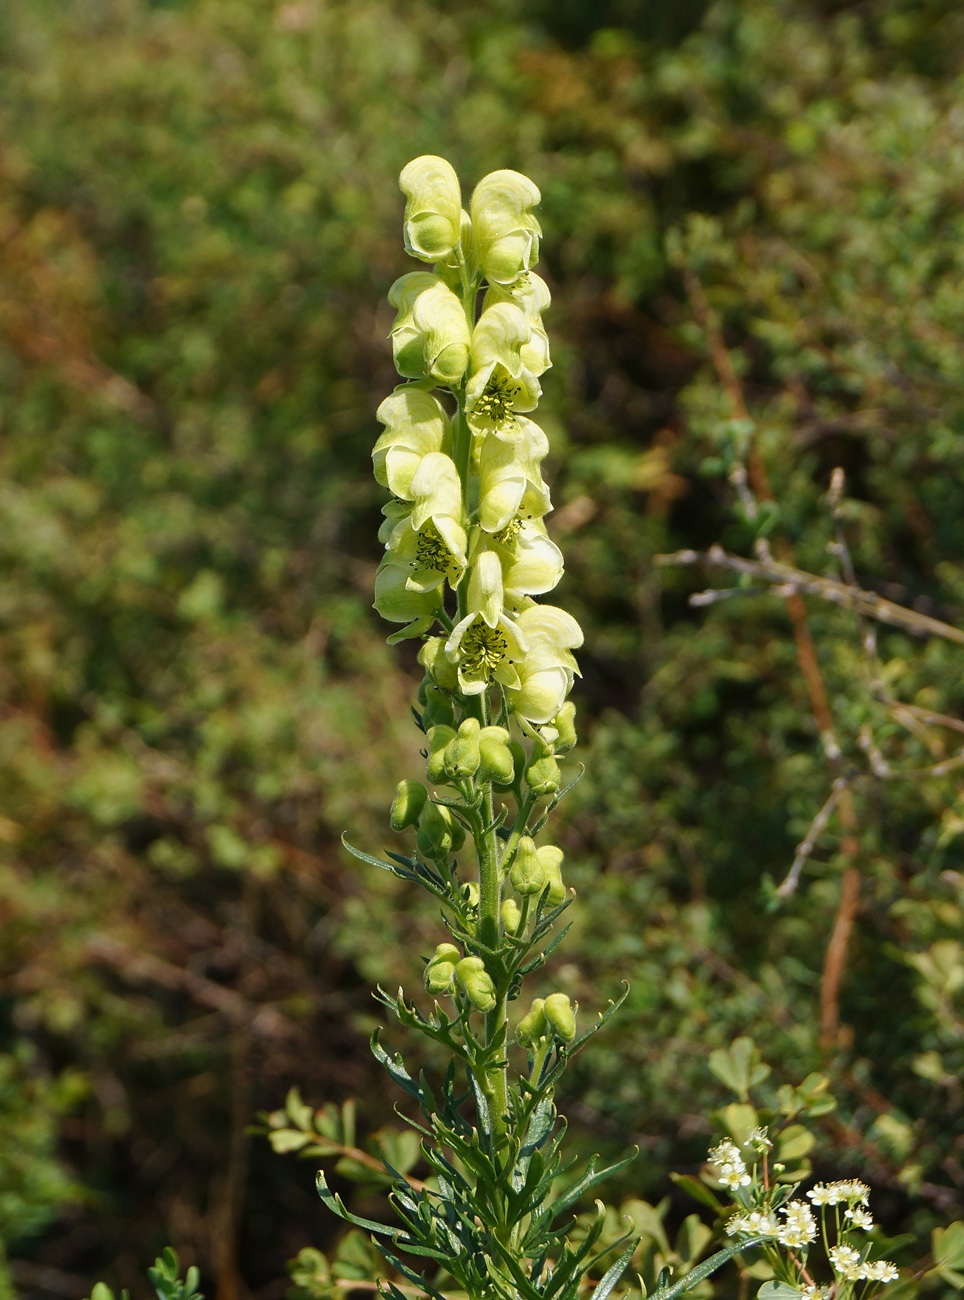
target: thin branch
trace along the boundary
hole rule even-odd
[[[849,784],[848,778],[838,777],[834,782],[830,795],[813,820],[803,841],[799,845],[792,865],[785,879],[776,891],[779,897],[788,898],[795,892],[802,869],[812,854],[817,840],[825,829],[833,812],[837,805],[843,792]]]
[[[726,569],[769,584],[792,589],[798,593],[808,594],[890,625],[917,636],[936,636],[964,646],[964,631],[941,621],[890,601],[872,592],[850,586],[837,580],[815,575],[779,561],[762,562],[727,553],[718,545],[705,552],[683,550],[655,557],[655,563],[662,566],[688,567],[703,566]]]
[[[841,898],[827,950],[821,982],[821,1001],[820,1044],[826,1051],[838,1045],[839,1034],[839,993],[846,961],[850,935],[857,910],[859,896],[860,874],[856,867],[851,865],[846,867],[841,876]]]

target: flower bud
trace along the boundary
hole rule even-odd
[[[536,745],[525,772],[527,782],[532,793],[540,796],[554,793],[559,789],[561,782],[561,774],[555,758],[544,746]]]
[[[463,892],[469,908],[477,909],[479,904],[480,896],[478,881],[469,881],[463,887]]]
[[[484,177],[476,187],[471,200],[471,216],[479,264],[488,281],[501,284],[512,283],[538,262],[540,227],[531,210],[541,200],[539,190],[527,177],[511,170],[500,170]]]
[[[575,1038],[576,1032],[575,1015],[569,997],[561,993],[554,993],[545,999],[543,1011],[547,1022],[552,1031],[565,1042],[570,1042]]]
[[[426,767],[427,779],[434,784],[444,783],[446,779],[444,764],[444,754],[447,746],[457,736],[454,728],[448,725],[438,724],[430,728],[427,736],[429,747],[429,754]]]
[[[521,911],[514,899],[508,898],[501,903],[500,913],[503,926],[507,932],[514,935],[518,932],[521,921]]]
[[[516,1037],[519,1044],[526,1048],[533,1048],[546,1032],[547,1024],[544,1012],[544,1000],[540,998],[535,998],[532,1003],[528,1012],[519,1023],[516,1029]]]
[[[470,956],[459,961],[455,969],[455,979],[466,995],[468,999],[477,1010],[485,1012],[491,1011],[496,1006],[496,996],[494,983],[485,969],[483,959]]]
[[[390,819],[391,828],[396,832],[400,832],[411,826],[417,825],[427,799],[427,789],[421,782],[413,780],[403,780],[398,783],[396,797],[391,806]]]
[[[446,773],[454,779],[472,777],[480,766],[480,756],[479,743],[481,726],[476,718],[466,718],[461,723],[455,737],[446,748],[443,758]]]
[[[423,810],[416,839],[417,849],[427,858],[433,859],[445,858],[450,852],[459,850],[464,842],[464,831],[461,826],[455,819],[448,808],[427,800]]]
[[[528,836],[521,836],[509,875],[510,881],[516,892],[523,896],[532,896],[540,894],[545,886],[547,880],[545,867],[541,863],[533,840]]]
[[[428,992],[435,994],[444,993],[450,989],[454,980],[456,967],[460,959],[459,949],[451,943],[441,943],[437,948],[435,953],[426,966],[424,976],[425,986]]]
[[[577,743],[577,737],[574,723],[575,713],[575,704],[568,700],[553,720],[552,724],[558,733],[554,748],[557,753],[565,753],[572,749]]]
[[[399,374],[408,378],[431,378],[447,384],[455,384],[461,379],[468,365],[471,337],[461,301],[452,290],[430,272],[413,272],[398,278],[389,290],[389,302],[399,310],[391,332],[394,361]]]
[[[565,901],[567,892],[561,876],[561,866],[564,856],[563,851],[556,846],[546,845],[537,849],[537,855],[546,873],[546,882],[549,887],[547,897],[547,901],[550,906],[557,906]]]
[[[404,244],[407,252],[423,261],[434,262],[447,257],[459,243],[461,227],[461,197],[459,184],[455,171],[447,161],[437,156],[425,155],[410,161],[400,174],[399,184],[407,199],[404,222]]]
[[[508,743],[510,735],[503,727],[489,726],[481,730],[479,742],[480,764],[478,774],[480,781],[491,781],[500,786],[509,787],[513,784],[515,773],[514,759]]]
[[[451,691],[458,688],[457,667],[447,657],[444,650],[445,639],[441,637],[430,637],[423,644],[418,655],[418,661],[432,677],[440,688]]]

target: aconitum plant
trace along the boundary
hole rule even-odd
[[[572,690],[583,633],[570,613],[543,600],[563,576],[563,556],[544,525],[552,503],[541,469],[549,441],[533,418],[550,358],[543,319],[551,295],[536,271],[541,233],[534,211],[541,195],[531,179],[507,169],[482,177],[465,212],[456,173],[443,158],[423,155],[402,169],[405,249],[432,269],[405,273],[390,287],[389,300],[398,311],[390,336],[401,383],[377,410],[384,431],[373,446],[374,477],[391,493],[380,534],[385,550],[375,582],[375,608],[397,628],[388,640],[421,639],[417,723],[424,735],[425,772],[399,781],[390,826],[410,842],[383,862],[348,846],[355,855],[425,888],[441,906],[445,930],[423,969],[433,1010],[423,1012],[405,992],[378,995],[403,1025],[438,1044],[450,1058],[439,1084],[416,1078],[374,1038],[375,1055],[418,1106],[427,1181],[397,1178],[391,1196],[399,1227],[357,1219],[318,1174],[319,1193],[333,1211],[373,1233],[385,1258],[409,1285],[440,1300],[454,1291],[473,1300],[603,1300],[618,1286],[636,1247],[632,1235],[601,1241],[606,1211],[598,1200],[595,1222],[576,1226],[572,1210],[611,1170],[566,1174],[553,1092],[570,1058],[618,1007],[613,1002],[580,1037],[574,1007],[563,991],[524,1000],[524,984],[565,936],[564,913],[573,901],[563,879],[563,851],[542,837],[558,801],[579,775],[562,770],[576,742]],[[791,1199],[796,1189],[754,1156],[751,1173],[730,1139],[713,1150],[706,1181],[730,1192],[732,1208],[719,1203],[720,1225],[732,1242],[677,1281],[661,1276],[654,1296],[666,1300],[690,1290],[733,1255],[764,1245],[772,1295],[851,1296],[859,1279],[863,1298],[897,1274],[890,1264],[873,1264],[847,1233],[863,1226],[852,1213],[830,1253],[833,1281],[821,1287],[808,1267],[809,1209]],[[766,1130],[740,1135],[744,1149],[770,1148]],[[399,1284],[384,1278],[380,1287],[395,1300],[405,1300]]]
[[[375,608],[398,628],[388,639],[421,638],[417,723],[424,734],[425,772],[400,780],[389,821],[410,844],[384,861],[356,854],[424,887],[441,905],[446,931],[424,966],[424,986],[436,1001],[427,1015],[402,993],[380,996],[403,1024],[444,1047],[451,1061],[438,1088],[416,1080],[374,1040],[374,1051],[391,1075],[418,1102],[425,1159],[433,1176],[428,1185],[397,1181],[392,1197],[401,1228],[363,1223],[383,1240],[382,1252],[401,1274],[436,1297],[453,1286],[471,1297],[573,1296],[597,1258],[602,1219],[574,1244],[565,1237],[573,1207],[606,1173],[592,1168],[561,1192],[556,1180],[562,1161],[553,1092],[569,1058],[616,1007],[612,1003],[588,1033],[578,1036],[575,1009],[562,991],[532,1000],[510,1030],[510,1006],[565,933],[559,924],[570,904],[560,848],[537,840],[567,786],[559,763],[576,744],[572,689],[583,632],[569,612],[541,600],[563,576],[563,556],[544,526],[552,501],[541,471],[549,440],[533,419],[550,353],[542,318],[551,296],[534,268],[539,257],[538,189],[528,178],[507,169],[481,179],[465,212],[456,175],[445,159],[426,155],[403,169],[405,248],[433,269],[406,273],[388,291],[397,313],[391,336],[396,367],[405,380],[376,412],[384,430],[373,448],[374,476],[391,494],[380,535],[386,549],[376,577]],[[624,1242],[596,1287],[597,1300],[610,1293],[633,1250]],[[321,1175],[318,1189],[331,1208],[357,1224]],[[424,1278],[401,1255],[433,1261],[434,1275]]]
[[[614,1237],[601,1201],[593,1218],[575,1213],[604,1177],[633,1159],[599,1171],[593,1159],[581,1173],[560,1152],[565,1129],[554,1106],[554,1091],[573,1054],[617,1011],[622,998],[610,1002],[581,1035],[572,1001],[560,990],[529,1000],[524,985],[564,938],[572,894],[565,886],[562,851],[545,837],[552,811],[580,773],[565,769],[576,740],[573,688],[583,631],[568,612],[543,600],[563,576],[563,556],[545,529],[552,502],[541,469],[549,441],[532,417],[550,359],[542,316],[551,298],[536,270],[541,232],[533,211],[541,196],[530,179],[507,169],[483,177],[465,212],[453,167],[439,157],[423,156],[403,168],[405,250],[432,268],[402,275],[388,292],[397,314],[390,336],[401,383],[377,410],[384,429],[373,448],[374,477],[389,492],[380,537],[385,549],[375,582],[375,608],[395,628],[388,641],[417,638],[423,674],[414,718],[424,737],[424,771],[400,779],[388,820],[403,841],[382,860],[346,845],[355,856],[426,890],[441,913],[439,942],[418,971],[427,995],[377,993],[399,1022],[449,1057],[435,1082],[414,1075],[373,1036],[374,1055],[411,1101],[427,1175],[416,1180],[390,1167],[394,1225],[359,1218],[318,1174],[318,1191],[330,1210],[373,1235],[392,1275],[366,1281],[394,1300],[420,1294],[443,1300],[604,1300],[612,1293],[646,1296],[644,1280],[622,1281],[639,1240],[633,1231]],[[780,1106],[762,1126],[749,1089],[767,1074],[744,1038],[709,1063],[742,1100],[721,1113],[729,1135],[711,1149],[702,1181],[684,1180],[715,1211],[722,1248],[675,1280],[662,1268],[649,1300],[670,1300],[691,1291],[731,1257],[755,1258],[761,1300],[869,1300],[898,1273],[890,1262],[871,1259],[871,1218],[862,1182],[817,1185],[803,1201],[795,1196],[806,1166],[785,1164],[807,1134],[792,1120],[832,1108],[818,1075],[780,1093]],[[276,1150],[371,1158],[328,1134],[326,1112],[312,1112],[292,1090],[286,1109],[266,1117]],[[193,1271],[183,1283],[170,1250],[151,1273],[160,1300],[199,1300]],[[323,1297],[351,1291],[351,1280],[333,1278],[307,1260],[296,1270],[310,1294]],[[114,1300],[102,1283],[92,1300]]]

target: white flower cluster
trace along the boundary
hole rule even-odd
[[[808,1300],[824,1300],[853,1293],[849,1284],[859,1281],[885,1283],[898,1279],[898,1268],[888,1260],[868,1260],[868,1248],[858,1249],[847,1235],[855,1230],[870,1231],[875,1225],[868,1207],[869,1187],[858,1179],[816,1184],[807,1194],[807,1200],[795,1199],[781,1206],[772,1184],[767,1181],[767,1155],[772,1144],[765,1129],[753,1129],[740,1147],[726,1139],[711,1149],[708,1156],[717,1181],[731,1191],[740,1208],[726,1221],[725,1230],[728,1237],[763,1238],[762,1244],[771,1263],[779,1269],[779,1246],[792,1252],[785,1266],[790,1283]],[[827,1253],[836,1281],[828,1286],[815,1283],[807,1271],[810,1246],[821,1235],[815,1208],[844,1206],[843,1212],[831,1218],[841,1236]],[[753,1175],[747,1171],[743,1152],[753,1152]],[[756,1176],[760,1156],[764,1172],[761,1180]],[[824,1241],[827,1226],[825,1214]]]
[[[750,1185],[751,1179],[738,1147],[731,1141],[723,1141],[709,1152],[710,1161],[715,1168],[718,1181],[725,1187],[731,1190]]]
[[[540,227],[532,212],[541,195],[531,180],[513,171],[493,172],[480,181],[465,212],[455,171],[444,159],[424,155],[405,166],[399,180],[406,197],[405,249],[434,268],[402,275],[388,296],[397,313],[391,337],[397,370],[408,380],[383,402],[376,415],[385,428],[373,451],[375,478],[393,494],[380,535],[387,551],[377,574],[375,608],[389,621],[405,625],[390,640],[426,635],[438,620],[447,634],[429,655],[435,668],[450,664],[446,688],[474,696],[499,683],[514,711],[537,726],[551,723],[563,705],[578,669],[571,651],[583,642],[579,624],[565,611],[532,599],[553,589],[563,574],[563,557],[542,523],[552,504],[540,467],[549,445],[544,433],[528,416],[542,395],[538,377],[551,365],[542,314],[551,299],[546,284],[531,270],[538,259]],[[454,625],[445,612],[445,589],[458,591],[458,613]],[[458,403],[454,421],[433,390],[446,389]],[[476,298],[483,283],[487,286],[481,313],[476,321]]]
[[[865,1280],[870,1281],[889,1282],[897,1279],[898,1271],[892,1263],[882,1260],[870,1261],[863,1258],[862,1253],[855,1248],[845,1244],[839,1244],[830,1249],[828,1253],[833,1270],[839,1277],[849,1281]]]
[[[815,1206],[833,1206],[844,1203],[866,1205],[869,1198],[870,1187],[858,1180],[840,1180],[828,1184],[819,1182],[806,1194]]]

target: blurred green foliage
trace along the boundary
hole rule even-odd
[[[388,879],[361,878],[336,847],[342,827],[370,849],[382,843],[393,784],[420,764],[407,710],[417,677],[370,613],[379,496],[367,469],[377,403],[393,385],[385,291],[397,274],[398,168],[420,151],[445,154],[465,177],[516,166],[540,185],[555,364],[542,407],[555,450],[553,526],[570,566],[560,598],[588,629],[579,717],[589,773],[569,802],[567,877],[578,887],[577,929],[553,982],[593,1010],[627,977],[633,988],[621,1024],[575,1065],[564,1106],[585,1143],[643,1146],[624,1196],[662,1198],[669,1169],[698,1166],[723,1089],[706,1059],[744,1033],[760,1044],[775,1089],[825,1071],[839,1106],[820,1119],[815,1171],[866,1176],[889,1234],[940,1231],[964,1193],[964,879],[959,769],[942,776],[874,777],[867,738],[891,769],[922,770],[957,752],[957,729],[924,718],[964,712],[960,648],[879,628],[879,665],[866,656],[853,614],[808,600],[807,617],[842,759],[828,763],[781,597],[752,591],[694,610],[688,595],[727,576],[653,565],[654,554],[716,543],[749,556],[759,526],[740,513],[728,475],[751,443],[773,488],[769,540],[811,573],[840,573],[826,491],[835,466],[847,471],[842,523],[861,585],[954,624],[964,608],[964,434],[962,10],[947,0],[825,0],[448,5],[426,0],[35,0],[0,11],[0,956],[2,1000],[0,1228],[17,1285],[33,1294],[84,1295],[84,1276],[133,1286],[141,1260],[170,1238],[228,1300],[278,1279],[289,1255],[325,1279],[338,1249],[309,1186],[244,1130],[295,1085],[317,1106],[359,1095],[366,1132],[392,1118],[367,1055],[370,980],[413,982],[412,951],[435,945],[435,928]],[[837,773],[853,774],[853,828],[832,817],[789,900],[774,895]],[[823,971],[846,870],[858,869],[860,890],[838,995]],[[658,1210],[679,1228],[693,1208],[682,1196]]]

